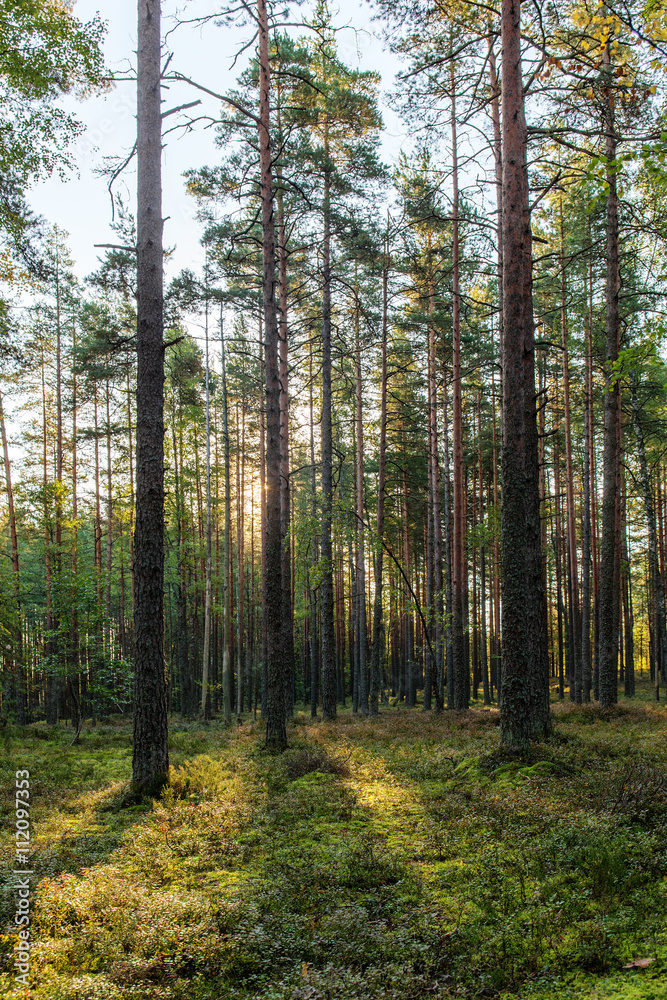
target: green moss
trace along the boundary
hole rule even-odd
[[[84,732],[81,746],[70,747],[71,733],[36,726],[11,733],[0,752],[6,821],[12,813],[11,780],[16,766],[28,766],[32,774],[35,890],[34,1000],[81,997],[104,1000],[295,1000],[302,997],[359,1000],[496,996],[509,1000],[667,1000],[667,820],[660,789],[667,762],[663,710],[634,704],[629,710],[601,714],[591,707],[556,706],[556,737],[518,757],[499,749],[496,711],[434,716],[392,708],[372,723],[345,713],[334,725],[298,718],[289,752],[281,757],[262,753],[260,731],[180,724],[172,731],[170,783],[157,803],[121,808],[131,769],[130,727],[115,724]],[[10,960],[13,937],[0,938],[0,994],[11,996]],[[636,956],[656,959],[645,970],[625,971],[621,967]],[[11,868],[11,836],[6,823],[1,858]],[[11,920],[12,898],[4,894],[2,919]]]

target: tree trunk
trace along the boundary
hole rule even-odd
[[[265,399],[260,397],[259,406],[259,421],[260,425],[259,442],[260,502],[261,558],[261,640],[260,644],[261,652],[261,673],[260,696],[262,717],[265,718],[267,713],[268,667],[268,651],[266,600],[266,594],[264,586],[264,581],[266,574],[266,505],[264,501],[266,494],[266,438]],[[260,354],[259,362],[263,364],[263,338],[262,309],[260,308],[258,319],[258,330]]]
[[[591,634],[591,585],[590,580],[591,556],[591,454],[593,441],[592,436],[592,352],[591,348],[592,332],[592,301],[589,309],[586,336],[586,344],[587,352],[584,401],[584,442],[582,540],[582,603],[581,626],[582,660],[582,701],[589,704],[592,683]]]
[[[581,651],[581,626],[579,604],[577,556],[574,499],[570,404],[570,391],[566,293],[564,233],[562,196],[560,202],[560,253],[561,285],[561,334],[565,439],[566,479],[567,518],[570,594],[569,592],[572,623],[571,631],[573,642],[571,653],[573,660],[573,669],[571,696],[577,704],[582,704],[583,681]]]
[[[265,497],[266,521],[264,590],[267,646],[266,742],[268,747],[279,750],[287,746],[285,691],[286,684],[283,642],[284,632],[283,613],[281,507],[281,404],[278,360],[279,336],[276,300],[276,259],[270,111],[269,25],[266,0],[257,0],[257,14],[259,38],[259,108],[260,112],[259,143],[262,234],[264,332],[266,392],[266,490]]]
[[[637,443],[641,482],[648,537],[649,567],[655,605],[655,622],[657,634],[655,643],[656,655],[655,681],[656,701],[659,701],[659,663],[667,663],[667,617],[664,588],[659,562],[658,538],[655,509],[648,468],[643,427],[637,394],[637,384],[636,377],[633,373],[631,381],[632,415]]]
[[[387,347],[388,325],[388,278],[390,262],[389,253],[389,231],[387,231],[382,283],[381,380],[380,425],[377,515],[376,529],[377,533],[377,545],[375,563],[375,590],[373,612],[373,642],[371,656],[370,685],[370,715],[378,714],[378,705],[380,674],[380,666],[384,652],[385,640],[383,613],[383,572],[386,470],[387,414]]]
[[[500,342],[500,348],[502,353],[503,307],[503,240],[502,236],[503,194],[502,141],[500,115],[500,100],[501,94],[497,71],[494,47],[494,35],[490,29],[488,37],[488,51],[489,81],[491,93],[491,109],[493,137],[494,172],[495,178],[497,217],[497,248],[498,307]]]
[[[289,422],[290,417],[287,300],[287,252],[282,180],[282,168],[279,161],[276,166],[277,248],[278,253],[279,327],[280,424],[281,442],[281,524],[282,546],[282,617],[284,633],[283,646],[284,667],[286,684],[285,693],[286,712],[291,715],[293,709],[294,661],[294,646],[291,561],[290,554],[290,445]],[[278,119],[280,119],[280,103],[278,109]]]
[[[54,725],[58,724],[58,680],[52,660],[55,645],[52,638],[54,622],[53,609],[53,571],[51,528],[51,515],[49,497],[48,463],[47,412],[45,366],[45,359],[42,351],[41,368],[42,394],[42,481],[44,494],[43,505],[45,556],[46,606],[46,633],[44,645],[44,653],[47,671],[45,706],[47,725]]]
[[[623,476],[622,493],[622,540],[621,544],[622,574],[622,593],[624,648],[624,668],[623,675],[625,696],[630,697],[634,696],[635,690],[634,647],[634,626],[630,583],[631,571],[629,553],[627,525],[627,496],[625,478]]]
[[[206,719],[210,713],[209,684],[211,617],[212,590],[211,575],[212,547],[211,498],[211,460],[210,437],[210,375],[209,352],[209,306],[207,281],[205,309],[205,423],[206,445],[206,541],[204,633],[202,663],[201,716]]]
[[[328,164],[326,164],[324,182],[324,209],[322,330],[322,408],[321,429],[322,475],[321,588],[322,708],[324,719],[333,719],[336,715],[336,688],[332,540],[333,476],[331,338],[331,286],[330,263],[330,181]],[[325,148],[325,159],[329,149]]]
[[[444,468],[443,487],[445,535],[445,576],[446,606],[447,612],[445,630],[445,646],[446,700],[448,709],[452,709],[454,705],[454,687],[455,681],[451,623],[453,595],[452,586],[452,537],[450,461],[447,384],[446,373],[443,377],[443,418]]]
[[[548,729],[548,662],[546,658],[546,610],[542,584],[541,535],[539,515],[539,477],[534,375],[534,353],[532,311],[531,240],[523,85],[521,69],[521,18],[518,0],[503,0],[501,20],[503,78],[502,101],[503,157],[503,334],[502,347],[503,387],[502,499],[501,518],[502,544],[502,599],[503,671],[502,681],[501,742],[512,748],[520,748]]]
[[[237,643],[238,655],[236,711],[238,716],[242,716],[244,694],[243,690],[245,626],[244,562],[245,558],[244,536],[245,532],[244,518],[245,466],[245,409],[242,409],[241,424],[241,432],[239,436],[239,411],[237,403],[237,460],[236,464],[237,490]]]
[[[71,593],[72,597],[72,611],[71,620],[72,624],[71,641],[73,672],[75,676],[75,685],[79,694],[78,713],[83,713],[83,695],[80,672],[79,625],[78,612],[78,461],[77,434],[78,392],[76,368],[73,364],[72,377],[72,531],[71,569],[72,579]],[[74,327],[72,337],[72,351],[76,349],[76,327]]]
[[[483,704],[490,705],[490,699],[487,648],[486,587],[486,527],[484,523],[484,496],[483,473],[481,401],[481,389],[478,389],[478,468],[479,490],[479,513],[481,532],[480,555],[481,618],[481,663],[483,694]]]
[[[429,320],[428,338],[429,344],[429,418],[431,447],[430,462],[430,490],[432,498],[431,524],[433,556],[433,586],[434,590],[432,613],[434,620],[432,628],[434,643],[434,658],[431,682],[425,685],[424,705],[425,709],[430,702],[431,688],[432,684],[438,712],[442,707],[443,699],[443,621],[444,614],[443,593],[443,550],[438,438],[436,364],[436,333],[433,321]],[[432,257],[429,246],[429,317],[432,317],[435,310],[435,288],[432,267]]]
[[[314,586],[308,579],[308,585],[310,608],[310,697],[311,717],[316,718],[319,699],[319,669],[320,657],[317,614],[317,594]],[[309,447],[311,480],[311,515],[314,527],[316,523],[317,513],[317,499],[314,436],[313,366],[312,341],[309,352]],[[315,576],[319,559],[317,536],[314,532],[311,541],[312,549],[311,564]]]
[[[453,439],[453,517],[452,598],[452,641],[454,668],[454,708],[461,711],[468,708],[467,662],[465,656],[464,627],[464,596],[465,578],[463,543],[464,528],[463,521],[463,457],[461,363],[460,293],[459,288],[459,208],[456,115],[456,96],[453,59],[450,64],[451,82],[452,181],[453,186],[452,205],[452,266],[453,298],[452,309],[453,355],[452,387],[453,397],[452,433]]]
[[[179,471],[179,456],[176,431],[177,423],[175,399],[172,403],[172,445],[174,457],[174,480],[176,523],[177,577],[176,586],[177,624],[177,657],[179,666],[180,688],[180,710],[183,717],[190,717],[192,710],[192,688],[189,664],[187,608],[187,592],[183,500],[181,489],[181,479]]]
[[[224,535],[222,575],[223,583],[223,631],[222,666],[223,716],[225,725],[231,725],[232,703],[232,676],[231,653],[232,631],[231,583],[229,570],[231,554],[231,500],[229,419],[226,371],[226,354],[224,334],[224,325],[221,304],[220,317],[221,365],[222,370],[221,381],[223,417],[224,485],[225,492],[224,509]]]
[[[605,308],[606,312],[603,483],[601,556],[599,590],[599,696],[601,706],[607,707],[617,703],[618,617],[618,602],[615,577],[618,440],[618,404],[620,391],[619,382],[613,376],[613,366],[618,357],[620,332],[619,315],[619,281],[618,204],[616,169],[616,139],[613,109],[610,96],[606,106],[604,127],[606,136],[606,178],[608,187],[606,203],[606,281]],[[609,46],[605,50],[603,62],[606,74],[611,77]]]
[[[138,8],[138,49],[137,178],[138,182],[137,259],[137,511],[135,535],[135,681],[133,763],[133,780],[137,790],[150,792],[158,789],[166,780],[168,768],[168,732],[163,638],[164,508],[163,394],[164,390],[163,303],[163,230],[161,176],[162,135],[161,128],[161,61],[160,0],[140,0]]]
[[[364,443],[363,424],[361,354],[358,299],[355,304],[355,392],[356,496],[356,523],[355,527],[356,549],[356,606],[359,694],[358,706],[362,714],[368,715],[369,709],[367,679],[367,629],[366,606],[365,544],[364,527],[364,458],[363,453]]]
[[[21,619],[20,569],[17,527],[11,473],[11,469],[2,395],[0,393],[0,430],[2,441],[6,489],[7,493],[11,548],[12,576],[12,585],[15,617],[13,643],[13,656],[15,676],[15,703],[17,724],[22,727],[26,722],[25,675],[23,661],[23,639]]]
[[[561,483],[559,433],[560,427],[555,425],[555,442],[553,451],[554,477],[555,536],[553,542],[555,561],[556,583],[557,623],[558,657],[559,700],[564,700],[564,653],[563,630],[562,569],[561,501]],[[558,384],[557,377],[555,381],[554,404],[554,409],[557,410],[558,404]]]
[[[106,549],[105,611],[106,615],[106,636],[107,658],[111,659],[111,624],[112,618],[111,597],[113,547],[113,500],[112,477],[111,437],[110,387],[108,379],[105,387],[106,417],[106,428],[105,432],[106,440],[107,475],[107,495],[106,528],[107,532]]]
[[[494,534],[493,553],[494,575],[493,600],[494,604],[494,618],[495,626],[493,667],[491,673],[492,688],[494,676],[497,689],[498,704],[501,700],[502,650],[500,600],[501,570],[499,533],[496,529]],[[493,501],[497,518],[499,510],[499,492],[498,459],[495,397],[495,372],[492,371],[492,433],[493,455]],[[493,700],[493,689],[491,695]]]

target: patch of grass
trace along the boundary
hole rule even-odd
[[[393,707],[374,720],[343,713],[335,723],[315,722],[297,713],[287,753],[275,757],[262,751],[261,727],[244,725],[227,732],[219,724],[177,723],[170,732],[172,767],[160,800],[120,809],[131,771],[131,731],[126,719],[83,732],[81,744],[70,748],[71,731],[35,726],[9,732],[0,748],[4,819],[10,820],[14,769],[28,766],[32,775],[35,889],[31,1000],[400,1000],[498,997],[504,1000],[667,1000],[667,745],[664,708],[638,702],[601,715],[594,706],[554,705],[555,736],[518,757],[500,749],[496,709],[437,715]],[[13,898],[2,895],[4,934],[0,939],[0,994],[13,997],[11,967]],[[11,832],[6,823],[1,859],[11,869]],[[653,957],[647,969],[622,970],[628,960]]]
[[[349,769],[345,760],[336,757],[329,754],[324,747],[314,744],[310,746],[294,747],[287,750],[281,758],[289,781],[293,781],[314,772],[344,776],[349,776]]]

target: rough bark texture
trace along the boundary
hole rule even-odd
[[[457,156],[455,83],[452,62],[451,78],[452,159],[453,196],[452,211],[452,258],[453,302],[452,306],[453,350],[452,392],[453,486],[452,567],[452,642],[454,673],[454,709],[461,710],[468,709],[468,665],[466,657],[464,634],[464,600],[465,578],[463,502],[463,467],[461,357],[460,301],[459,282],[459,227],[458,212],[459,206]]]
[[[231,725],[232,677],[231,657],[232,625],[231,581],[229,571],[231,556],[231,508],[229,415],[226,370],[226,355],[223,319],[221,309],[220,325],[222,379],[221,377],[223,420],[224,478],[225,490],[224,513],[224,534],[222,579],[223,589],[223,627],[222,672],[223,717],[226,725]]]
[[[25,678],[23,664],[23,646],[21,616],[20,571],[17,526],[15,511],[11,472],[11,467],[6,430],[2,397],[0,393],[0,429],[2,441],[5,483],[7,493],[11,548],[12,574],[12,585],[16,623],[14,631],[12,655],[14,663],[15,679],[15,703],[17,724],[21,726],[26,723],[26,703]]]
[[[260,588],[261,594],[261,695],[260,699],[262,717],[266,717],[268,680],[267,673],[267,657],[266,596],[263,584],[266,573],[266,506],[263,500],[266,494],[266,451],[265,406],[260,393],[259,414],[260,421],[259,448],[260,493],[262,500],[260,504],[261,532],[261,576],[262,584]],[[263,361],[263,336],[262,307],[260,306],[258,318],[258,336],[260,365]]]
[[[311,717],[316,718],[319,698],[319,647],[317,609],[317,597],[316,588],[308,581],[310,612],[310,679]],[[313,524],[316,524],[317,510],[317,499],[314,436],[313,366],[312,347],[312,342],[309,354],[309,449],[311,469],[311,513]],[[311,565],[316,576],[319,557],[319,549],[317,537],[312,538],[312,552]]]
[[[592,399],[592,361],[587,349],[587,360],[585,386],[583,493],[582,565],[581,645],[582,653],[582,699],[584,703],[590,702],[590,693],[592,682],[591,638],[590,619],[591,598],[590,587],[591,552],[591,506],[590,499],[591,469],[591,436],[590,432]],[[586,340],[590,339],[592,317],[589,316],[589,326]]]
[[[501,737],[504,744],[517,749],[544,732],[548,725],[548,662],[546,656],[546,609],[542,581],[538,448],[534,372],[534,349],[531,276],[531,239],[526,151],[526,131],[521,63],[521,8],[517,0],[503,0],[501,21],[503,78],[502,103],[503,165],[502,205],[503,271],[503,333],[502,346],[503,380],[502,503],[501,510],[503,671],[502,676]]]
[[[212,590],[211,583],[211,535],[212,531],[211,518],[211,465],[210,442],[210,388],[208,299],[206,305],[205,334],[205,416],[206,438],[206,552],[205,575],[205,607],[202,664],[201,713],[204,718],[210,713],[208,692],[209,680],[210,646]]]
[[[358,303],[355,312],[355,427],[356,449],[356,540],[356,611],[358,658],[359,692],[358,707],[364,715],[369,713],[369,704],[367,678],[367,633],[364,510],[364,448],[361,358],[360,329]]]
[[[336,717],[336,678],[332,547],[333,457],[332,424],[331,324],[330,228],[329,179],[328,171],[325,175],[324,190],[323,290],[322,321],[322,408],[321,431],[322,469],[322,515],[321,556],[322,566],[321,589],[322,712],[325,720]]]
[[[624,621],[624,648],[625,658],[623,675],[624,679],[624,694],[629,697],[635,695],[634,646],[634,626],[631,587],[630,557],[629,553],[627,523],[627,493],[625,480],[623,476],[622,529],[622,597]],[[664,593],[663,595],[663,611],[664,609]]]
[[[598,674],[599,698],[601,706],[609,706],[617,703],[618,618],[617,611],[615,562],[616,558],[616,532],[619,384],[612,376],[612,368],[619,355],[619,269],[618,238],[618,202],[615,166],[616,148],[613,109],[609,95],[605,124],[608,191],[606,209],[606,296],[604,430],[603,468],[602,533],[600,548],[599,605],[599,661]],[[608,50],[604,62],[609,66]]]
[[[266,402],[266,503],[265,571],[264,579],[267,656],[266,739],[268,747],[281,750],[287,744],[285,700],[285,661],[283,656],[281,502],[280,384],[278,362],[279,337],[276,302],[276,256],[270,120],[270,79],[268,14],[265,0],[258,0],[260,120],[259,133],[260,179],[263,256],[263,295],[265,338]]]
[[[387,413],[387,344],[388,322],[388,288],[389,254],[387,237],[387,242],[383,272],[382,291],[381,380],[380,427],[378,484],[377,519],[377,546],[374,570],[375,574],[375,591],[373,611],[373,642],[371,654],[369,711],[371,715],[377,714],[380,683],[380,668],[384,654],[385,638],[383,615],[383,572],[386,471]]]
[[[282,182],[282,170],[279,163],[276,167],[277,179],[276,204],[277,214],[279,297],[279,358],[281,457],[281,525],[282,547],[282,583],[283,649],[286,686],[285,690],[286,708],[289,715],[292,711],[295,663],[292,590],[293,586],[290,546],[291,487],[290,482],[290,442],[289,425],[290,417],[289,384],[287,281],[287,254]]]
[[[137,249],[137,510],[135,534],[135,667],[133,781],[138,790],[153,791],[165,782],[168,768],[168,737],[165,669],[163,647],[164,519],[163,385],[164,381],[163,328],[163,228],[161,196],[161,65],[160,0],[141,0],[138,6],[138,57],[137,172],[138,182]]]
[[[636,380],[632,378],[632,412],[634,429],[637,441],[643,499],[648,535],[649,567],[655,605],[656,655],[655,689],[659,695],[659,678],[658,663],[667,663],[667,616],[663,581],[659,561],[659,547],[655,508],[648,467],[643,428],[637,394]]]
[[[566,288],[563,209],[561,197],[560,206],[560,242],[561,292],[561,325],[565,443],[568,551],[569,567],[569,594],[572,623],[573,648],[571,652],[573,660],[573,675],[570,679],[570,699],[581,705],[583,687],[577,554],[574,494],[570,400],[570,391]]]
[[[172,446],[174,458],[174,491],[175,495],[177,568],[175,588],[176,592],[176,605],[178,628],[178,659],[181,689],[180,690],[180,712],[185,717],[191,717],[193,713],[193,692],[192,678],[189,666],[187,605],[187,586],[185,554],[183,500],[181,490],[179,466],[179,451],[176,433],[177,420],[175,402],[172,402]],[[182,463],[182,447],[180,450]]]
[[[442,521],[441,511],[439,453],[438,438],[436,365],[436,333],[434,323],[429,318],[428,331],[429,441],[429,476],[431,553],[432,567],[429,573],[431,579],[431,591],[429,603],[429,620],[434,657],[429,653],[427,661],[431,668],[425,676],[424,695],[424,710],[431,709],[431,688],[435,693],[437,705],[442,703],[443,650],[442,646],[443,594]],[[431,318],[435,309],[435,284],[433,276],[432,252],[429,238],[429,267],[428,312]]]

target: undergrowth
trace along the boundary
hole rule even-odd
[[[70,747],[71,733],[38,725],[5,731],[0,760],[4,780],[2,864],[10,872],[13,775],[17,766],[30,769],[33,801],[33,946],[30,990],[12,991],[13,895],[6,887],[1,900],[0,995],[43,1000],[404,1000],[487,997],[580,1000],[667,1000],[667,740],[665,707],[636,702],[603,713],[594,706],[554,705],[554,737],[518,757],[500,748],[496,709],[437,715],[392,708],[373,720],[345,714],[327,725],[297,714],[285,755],[268,756],[251,721],[227,733],[219,724],[174,724],[170,735],[172,769],[161,800],[123,807],[131,768],[130,725],[124,720],[83,732],[80,745]],[[644,968],[622,969],[634,959],[652,959]]]

